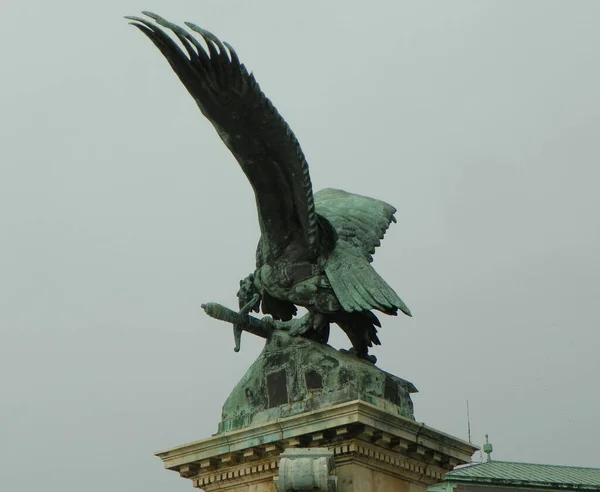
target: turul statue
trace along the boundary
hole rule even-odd
[[[379,200],[330,188],[313,193],[308,164],[294,134],[229,44],[220,41],[216,36],[192,23],[186,23],[189,31],[149,12],[144,12],[145,17],[127,17],[160,51],[239,164],[254,190],[261,234],[256,253],[256,269],[240,283],[238,313],[212,302],[202,305],[209,315],[233,323],[237,352],[242,330],[266,337],[272,329],[288,330],[292,336],[303,336],[324,344],[328,341],[331,322],[337,324],[347,335],[353,346],[349,352],[374,363],[377,359],[368,353],[369,347],[381,344],[376,331],[381,325],[373,309],[392,316],[399,311],[411,316],[408,307],[372,266],[372,256],[394,218],[395,207]],[[296,317],[298,305],[307,309],[307,315]],[[268,315],[261,319],[248,315],[253,311]]]

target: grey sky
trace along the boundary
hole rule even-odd
[[[99,3],[32,1],[2,5],[0,116],[0,388],[0,486],[1,490],[67,492],[192,490],[178,475],[164,471],[152,452],[208,436],[216,430],[222,402],[261,349],[260,340],[245,336],[240,354],[233,354],[231,329],[204,316],[199,304],[211,300],[234,306],[237,283],[252,270],[258,229],[251,189],[238,166],[155,48],[120,16],[151,9],[176,22],[194,21],[231,43],[294,130],[309,160],[315,189],[331,186],[384,199],[398,207],[398,224],[390,229],[374,264],[409,305],[415,318],[385,318],[377,355],[381,368],[413,382],[421,391],[414,397],[417,420],[466,439],[466,400],[470,400],[473,440],[479,444],[489,432],[496,459],[599,466],[598,313],[600,261],[599,174],[600,3],[595,1],[295,2],[108,0]],[[333,345],[348,347],[348,341],[335,329]]]

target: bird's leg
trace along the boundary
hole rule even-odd
[[[254,275],[252,274],[240,281],[240,288],[237,293],[237,295],[239,302],[239,314],[245,315],[252,311],[258,312],[261,297],[254,283]],[[241,340],[241,334],[243,330],[242,326],[234,324],[233,329],[235,347],[233,351],[237,352],[240,350]]]
[[[317,337],[313,338],[320,343],[327,344],[329,339],[330,331],[330,321],[326,316],[324,321],[319,327],[315,329]]]
[[[377,356],[368,354],[368,349],[364,350],[364,351],[359,353],[355,347],[353,347],[349,349],[339,349],[340,352],[356,356],[357,357],[373,364],[377,363]]]
[[[240,287],[237,293],[240,311],[245,310],[244,314],[248,314],[250,311],[259,312],[259,308],[260,294],[254,283],[254,275],[250,274],[244,279],[240,281]]]
[[[330,331],[330,327],[329,318],[323,313],[315,312],[312,318],[312,332],[314,336],[309,337],[315,340],[322,343],[327,343],[329,337]]]
[[[369,347],[372,346],[373,340],[377,343],[376,333],[369,333],[369,328],[374,331],[373,321],[371,317],[362,313],[338,313],[335,321],[346,334],[352,344],[352,348],[349,350],[340,349],[341,352],[353,355],[368,362],[375,364],[378,359],[373,355],[368,355]]]
[[[256,312],[256,307],[260,299],[260,295],[256,292],[250,300],[244,305],[240,308],[239,313],[244,315],[249,313],[250,311],[255,310]]]
[[[329,336],[330,327],[329,323],[329,319],[326,314],[314,311],[310,311],[305,315],[297,320],[290,326],[290,335],[295,336],[304,336],[307,338],[323,343],[327,343]]]

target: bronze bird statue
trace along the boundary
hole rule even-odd
[[[241,282],[238,294],[241,312],[261,311],[276,320],[289,321],[297,314],[297,305],[305,308],[309,313],[291,328],[292,334],[305,336],[324,343],[328,340],[330,323],[336,323],[348,336],[353,346],[350,352],[373,363],[376,359],[368,354],[368,348],[380,343],[376,327],[382,326],[372,310],[395,316],[399,310],[410,317],[410,311],[397,294],[371,266],[372,256],[394,217],[395,207],[381,201],[335,189],[326,189],[313,193],[308,164],[293,132],[261,89],[253,76],[240,61],[233,48],[209,32],[191,23],[187,23],[188,31],[151,12],[144,12],[145,17],[127,17],[160,51],[239,164],[254,190],[261,234],[257,249],[255,271]],[[170,30],[180,44],[166,32]]]

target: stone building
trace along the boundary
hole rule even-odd
[[[469,463],[477,447],[415,421],[410,394],[418,391],[411,383],[394,376],[365,361],[302,337],[293,337],[278,329],[269,338],[262,353],[234,389],[224,405],[217,433],[211,437],[158,453],[167,469],[177,472],[194,486],[206,491],[255,492],[295,491],[382,492],[426,492],[428,487],[441,481],[449,471],[458,465]]]
[[[459,468],[447,474],[445,480],[428,488],[430,492],[515,492],[519,491],[534,492],[545,491],[549,492],[570,491],[587,492],[600,491],[600,469],[579,467],[537,464],[488,460],[487,462]]]

